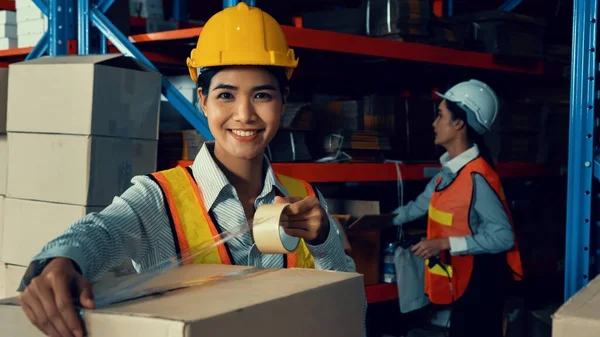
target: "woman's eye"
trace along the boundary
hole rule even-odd
[[[217,98],[220,99],[232,99],[233,97],[233,95],[232,94],[227,92],[222,92],[224,93],[220,93]]]
[[[256,99],[271,99],[272,97],[273,96],[267,93],[257,93],[255,96]]]

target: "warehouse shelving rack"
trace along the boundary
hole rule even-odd
[[[572,49],[568,185],[567,228],[565,266],[565,300],[586,284],[593,274],[590,265],[592,223],[591,204],[593,199],[592,180],[594,176],[600,180],[600,157],[595,157],[593,148],[596,102],[600,95],[595,86],[597,65],[596,52],[597,0],[574,0],[573,40]],[[48,31],[35,47],[0,51],[0,65],[39,57],[45,54],[53,56],[73,54],[83,55],[117,51],[136,58],[158,71],[154,63],[183,65],[184,61],[166,54],[140,50],[136,46],[154,45],[173,40],[194,44],[202,28],[191,28],[125,37],[104,14],[115,0],[33,0],[49,19]],[[539,76],[563,72],[560,67],[540,61],[533,64],[501,64],[490,54],[331,32],[284,26],[283,29],[291,46],[313,50],[460,67]],[[280,171],[315,182],[396,181],[395,164],[308,164],[277,164]],[[179,112],[207,139],[212,139],[205,119],[163,75],[162,93]],[[558,175],[558,171],[530,163],[501,163],[498,168],[502,176],[517,177],[548,175]],[[406,179],[426,179],[434,165],[403,165]],[[180,22],[186,22],[186,1],[174,0],[173,17]],[[499,9],[509,11],[519,4],[522,0],[507,0]],[[447,14],[452,15],[452,0],[444,2]],[[223,7],[235,5],[239,0],[223,0]],[[8,0],[0,0],[0,4],[13,2]],[[254,5],[254,1],[246,1],[250,6]]]

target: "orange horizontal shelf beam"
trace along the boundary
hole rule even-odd
[[[492,54],[459,50],[422,44],[356,35],[287,26],[281,26],[290,45],[296,47],[317,50],[404,60],[477,68],[542,75],[544,71],[544,63],[539,60],[534,67],[529,67],[498,64]],[[171,31],[134,35],[130,37],[131,41],[138,43],[193,38],[197,38],[203,28],[190,28]]]
[[[282,26],[289,43],[292,47],[351,54],[402,60],[475,68],[540,75],[544,74],[544,63],[540,61],[536,62],[534,66],[523,66],[498,64],[492,54],[459,50],[422,44],[398,41],[387,39],[340,33],[287,26]],[[176,30],[135,35],[130,36],[129,40],[135,43],[148,43],[171,40],[184,39],[196,39],[203,28],[188,28]],[[32,48],[19,48],[0,51],[0,57],[27,55]]]
[[[0,57],[11,57],[22,56],[24,57],[30,53],[33,49],[33,47],[27,47],[23,48],[15,48],[0,50]]]
[[[336,183],[347,182],[374,182],[397,181],[398,177],[396,164],[390,163],[272,163],[273,169],[279,173],[314,183],[323,183],[332,182]],[[496,169],[502,178],[549,176],[559,176],[559,170],[542,164],[521,162],[511,162],[509,163],[496,163]],[[440,165],[434,163],[426,164],[399,164],[401,174],[404,181],[429,179],[439,171]],[[181,160],[177,164],[183,166],[191,165],[192,161]]]
[[[365,287],[365,294],[367,299],[367,303],[371,304],[376,303],[384,302],[398,299],[398,289],[396,283],[382,283],[384,284],[371,285]]]

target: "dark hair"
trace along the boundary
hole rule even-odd
[[[479,149],[480,155],[493,169],[494,167],[494,162],[491,153],[482,136],[472,127],[467,123],[467,112],[456,103],[446,100],[446,105],[451,114],[451,118],[453,121],[460,120],[464,122],[466,127],[467,139],[474,144],[478,144],[477,145]]]
[[[220,71],[228,67],[222,66],[224,67],[215,67],[202,69],[202,72],[199,74],[197,84],[199,88],[202,87],[202,94],[207,97],[210,84],[213,77]],[[265,66],[261,66],[261,68],[265,69],[275,77],[278,83],[281,96],[283,101],[285,100],[284,95],[286,88],[290,85],[286,75],[286,69],[281,67]]]

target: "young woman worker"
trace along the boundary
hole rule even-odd
[[[456,85],[443,95],[438,93],[443,99],[438,110],[438,115],[433,124],[436,144],[444,147],[447,152],[441,157],[442,171],[431,180],[422,194],[415,200],[395,210],[394,224],[398,225],[428,214],[427,239],[411,247],[414,255],[426,259],[425,278],[425,290],[432,304],[451,305],[450,337],[501,337],[505,288],[511,277],[516,280],[522,279],[523,272],[511,217],[498,174],[495,172],[491,158],[481,136],[489,130],[496,118],[499,106],[497,96],[491,88],[481,81],[471,80]]]
[[[126,259],[131,259],[139,271],[174,256],[186,247],[192,247],[211,238],[220,230],[225,231],[247,225],[260,205],[276,202],[292,202],[283,216],[282,225],[286,233],[302,239],[300,246],[292,255],[261,255],[248,233],[216,249],[199,263],[220,263],[280,268],[293,267],[355,272],[354,261],[345,254],[338,229],[328,215],[322,195],[307,183],[276,174],[262,153],[277,131],[288,91],[288,81],[298,63],[279,25],[271,16],[257,8],[250,8],[243,2],[236,6],[227,8],[213,16],[206,24],[187,63],[192,79],[197,82],[202,108],[216,141],[204,144],[190,169],[179,168],[132,178],[133,185],[102,212],[85,216],[60,236],[47,244],[33,260],[23,280],[23,291],[20,297],[23,309],[32,323],[47,335],[68,337],[82,336],[82,329],[72,305],[69,283],[78,284],[80,302],[84,308],[94,308],[90,283]],[[201,236],[186,235],[192,229]]]

